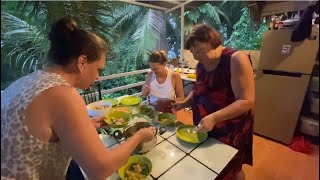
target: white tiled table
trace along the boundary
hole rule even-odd
[[[181,179],[186,180],[212,180],[218,176],[238,151],[235,149],[215,139],[209,138],[204,142],[200,144],[191,144],[180,140],[176,135],[176,127],[169,127],[167,132],[157,137],[157,145],[152,150],[145,154],[152,162],[153,167],[150,176],[148,176],[146,180],[158,179],[163,180]],[[102,139],[101,135],[99,135],[106,147],[111,148],[115,147],[119,144],[112,140],[108,140],[109,136],[104,135]],[[115,172],[106,180],[120,180],[119,176]],[[121,141],[122,144],[124,141]]]

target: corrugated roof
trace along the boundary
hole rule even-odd
[[[289,12],[299,11],[303,10],[309,5],[316,2],[315,0],[310,0],[308,1],[244,1],[247,5],[249,8],[252,19],[259,21],[262,17]],[[186,1],[168,0],[156,1],[136,1],[132,0],[128,2],[136,2],[153,6],[159,7],[164,11],[171,9],[183,3],[187,3],[185,6],[185,11],[196,9],[198,7],[210,1],[191,1],[190,3],[190,0]],[[173,12],[178,13],[180,13],[180,8],[176,8]]]

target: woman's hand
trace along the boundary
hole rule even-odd
[[[107,126],[106,122],[104,120],[105,117],[92,117],[91,120],[93,124],[95,127],[95,128],[99,128],[105,126]]]
[[[141,129],[135,134],[139,135],[142,143],[148,142],[152,140],[155,136],[156,135],[156,131],[155,127],[151,127],[153,126],[147,128],[143,128]]]
[[[214,127],[216,123],[213,114],[210,114],[208,115],[203,118],[202,118],[197,127],[198,131],[201,132],[206,132],[211,131]]]
[[[142,95],[144,96],[148,96],[150,92],[150,87],[149,86],[145,84],[145,85],[142,86]]]
[[[176,102],[175,105],[174,110],[177,111],[178,111],[185,108],[187,105],[188,104],[184,101],[178,101],[180,102]]]

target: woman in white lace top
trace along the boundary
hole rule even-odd
[[[88,115],[84,101],[75,88],[86,88],[98,78],[99,72],[105,65],[106,52],[107,44],[99,37],[78,27],[76,23],[70,18],[64,18],[53,24],[49,37],[51,44],[48,57],[53,66],[45,69],[36,71],[17,80],[2,92],[1,99],[1,179],[55,179],[64,179],[71,157],[77,162],[91,179],[105,179],[123,165],[139,143],[149,141],[154,137],[155,129],[151,128],[142,129],[124,143],[111,150],[105,148],[96,131],[99,122],[92,123]]]

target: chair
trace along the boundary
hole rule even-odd
[[[86,89],[82,91],[84,92],[80,92],[80,94],[83,98],[86,104],[86,105],[91,103],[94,102],[101,100],[102,100],[101,90],[101,86],[100,82],[96,82],[92,85],[91,85]]]

